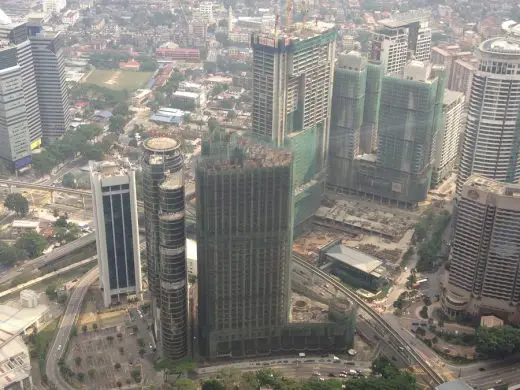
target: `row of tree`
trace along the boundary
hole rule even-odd
[[[40,174],[48,174],[59,164],[64,162],[68,159],[73,158],[78,152],[89,160],[101,160],[110,147],[109,143],[94,143],[91,141],[103,131],[102,127],[98,125],[89,125],[81,125],[74,131],[67,132],[63,137],[41,151],[40,153],[33,156],[33,168]]]
[[[481,327],[476,330],[476,351],[485,357],[494,358],[504,358],[520,352],[520,329],[507,326],[502,327],[497,327],[493,328]]]
[[[269,388],[279,390],[337,390],[345,388],[351,390],[418,390],[419,388],[415,377],[412,373],[405,371],[400,371],[390,360],[385,357],[378,357],[372,364],[373,376],[352,378],[347,380],[334,378],[326,380],[319,380],[316,378],[300,380],[295,380],[284,377],[281,373],[270,369],[253,372],[249,372],[241,374],[237,372],[225,372],[219,373],[216,377],[204,382],[202,386],[202,390],[224,390],[233,389],[250,390],[262,388]],[[183,380],[182,386],[173,387],[176,389],[196,389],[195,385]]]

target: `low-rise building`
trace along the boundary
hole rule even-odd
[[[206,103],[204,95],[199,93],[193,92],[181,91],[177,91],[172,94],[172,107],[185,110],[192,110],[198,107],[204,107]]]
[[[0,344],[0,389],[6,389],[29,390],[33,388],[32,383],[30,358],[29,349],[20,336],[17,336],[2,344]]]

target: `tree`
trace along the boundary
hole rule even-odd
[[[50,298],[54,298],[56,295],[56,291],[57,285],[56,283],[52,283],[47,286],[45,291],[46,295]]]
[[[123,117],[127,117],[130,113],[128,104],[126,102],[122,102],[117,104],[116,105],[112,111],[112,115],[118,115]]]
[[[229,120],[233,120],[237,115],[235,111],[234,110],[230,110],[227,112],[226,119]]]
[[[11,211],[15,211],[17,215],[24,217],[28,214],[29,210],[29,203],[27,199],[22,195],[18,193],[10,193],[6,198],[4,202],[4,206]]]
[[[114,366],[115,369],[117,370],[121,369],[121,364],[118,362],[116,362]]]
[[[427,319],[428,317],[428,310],[427,306],[423,306],[419,313],[419,314],[422,318]]]
[[[135,369],[131,371],[131,375],[132,379],[134,379],[135,382],[138,383],[141,381],[141,374],[140,369]]]
[[[139,354],[141,358],[145,355],[146,351],[144,348],[140,348],[139,350]]]
[[[122,356],[124,353],[124,347],[119,347],[119,351]]]
[[[87,325],[82,325],[82,330],[84,334],[86,334],[88,329]]]
[[[219,382],[219,381],[215,379],[210,379],[212,380],[205,381],[202,386],[202,390],[226,390],[223,384]]]
[[[138,337],[137,342],[139,346],[140,347],[144,347],[145,345],[144,339],[143,338],[139,338]]]
[[[81,365],[82,360],[81,356],[76,356],[74,360],[76,365],[79,366]]]
[[[114,339],[115,338],[111,335],[108,335],[107,338],[106,338],[110,345],[111,344],[112,344]]]
[[[77,328],[74,324],[71,328],[71,336],[73,337],[77,336]]]
[[[69,172],[64,175],[62,181],[63,186],[69,188],[76,188],[76,181],[75,176],[71,173]]]
[[[109,120],[109,130],[110,132],[118,134],[123,133],[125,124],[126,124],[126,120],[123,116],[119,115],[113,115]]]
[[[0,264],[6,266],[10,266],[14,265],[17,261],[22,260],[27,258],[28,256],[26,251],[15,246],[11,246],[4,242],[0,242]]]
[[[118,388],[121,388],[122,386],[123,385],[121,381],[117,381],[116,384]]]
[[[93,323],[92,325],[92,329],[95,331],[97,331],[98,327],[97,323]]]
[[[78,380],[81,382],[85,381],[84,380],[84,379],[85,376],[83,372],[78,372],[77,375]]]
[[[118,332],[120,333],[117,333],[117,338],[121,341],[123,337],[122,333]]]
[[[59,216],[59,210],[56,208],[54,208],[53,211],[53,216],[56,218],[60,217]]]
[[[88,370],[88,374],[90,378],[94,378],[96,374],[96,370],[92,368]]]
[[[46,241],[40,234],[35,231],[29,231],[22,236],[16,241],[15,246],[20,249],[24,250],[28,254],[29,258],[34,258],[42,255],[43,251],[47,245]]]

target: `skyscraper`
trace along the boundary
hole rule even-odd
[[[478,67],[473,76],[465,131],[457,182],[457,194],[461,194],[463,183],[473,174],[479,174],[492,179],[503,182],[518,182],[520,178],[520,124],[519,120],[520,98],[520,25],[507,25],[507,36],[489,39],[480,44],[476,53],[479,62]]]
[[[335,25],[318,21],[312,21],[287,27],[283,33],[276,34],[254,34],[252,38],[253,58],[253,99],[252,130],[255,134],[272,139],[277,146],[285,146],[294,153],[295,219],[295,226],[300,224],[312,216],[319,206],[324,187],[329,139],[329,124],[337,31]]]
[[[450,175],[454,170],[459,152],[460,139],[462,135],[465,97],[463,93],[449,90],[445,90],[443,100],[443,125],[438,128],[435,143],[436,147],[433,162],[432,178],[431,183],[432,187],[436,186]]]
[[[63,51],[62,47],[63,43],[63,38],[60,33],[54,33],[43,31],[42,26],[29,26],[30,38],[33,55],[38,99],[40,111],[43,140],[46,144],[51,143],[62,135],[68,130],[70,123],[70,109],[69,92],[65,75]]]
[[[31,163],[31,156],[30,141],[28,129],[26,108],[23,85],[22,70],[17,60],[17,45],[7,44],[0,48],[0,80],[3,86],[0,90],[0,102],[4,108],[0,113],[0,158],[7,163],[8,166],[14,169],[23,168]]]
[[[477,175],[473,175],[462,185],[457,204],[457,216],[454,226],[454,232],[450,256],[450,267],[443,287],[442,306],[444,311],[450,318],[467,313],[474,316],[490,314],[494,314],[515,323],[520,323],[520,312],[518,308],[520,301],[520,283],[519,264],[520,242],[520,185],[503,183]]]
[[[27,117],[27,121],[29,136],[31,143],[31,149],[35,149],[39,147],[41,143],[42,134],[41,121],[38,100],[34,66],[31,44],[28,38],[27,23],[13,23],[0,9],[0,40],[4,41],[16,46],[17,52],[17,61],[20,66],[22,78]]]
[[[377,63],[370,63],[358,51],[352,51],[347,54],[340,55],[336,64],[332,102],[329,149],[329,174],[327,180],[328,185],[338,187],[347,187],[348,176],[352,175],[353,162],[361,154],[372,153],[376,146],[377,129],[382,78],[382,66]]]
[[[121,294],[135,294],[140,298],[142,289],[137,204],[135,182],[135,173],[127,161],[116,162],[112,161],[98,162],[90,161],[90,177],[95,218],[97,256],[100,272],[100,279],[103,290],[104,306],[108,307],[112,303],[112,299],[115,295],[118,302]]]
[[[142,172],[143,176],[143,198],[145,211],[146,247],[148,266],[148,279],[152,300],[155,329],[163,357],[171,359],[181,359],[188,353],[188,290],[186,256],[184,181],[183,174],[183,158],[180,148],[180,143],[171,138],[161,137],[147,139],[143,144]]]
[[[378,22],[382,27],[373,33],[373,39],[371,57],[372,60],[381,61],[385,67],[385,74],[401,74],[403,71],[408,60],[412,58],[421,61],[429,61],[431,53],[431,30],[429,27],[429,21],[431,17],[431,11],[426,9],[423,9],[397,14],[388,19],[383,19]]]
[[[245,142],[229,148],[229,153],[202,157],[196,164],[198,271],[199,305],[198,309],[199,343],[202,355],[212,357],[253,355],[271,352],[272,331],[288,322],[290,302],[290,261],[292,250],[293,219],[292,156],[289,151]]]

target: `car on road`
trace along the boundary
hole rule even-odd
[[[58,351],[60,351],[62,347],[61,343],[58,347]]]
[[[331,372],[329,372],[328,375],[330,377],[335,377],[335,374]]]
[[[313,371],[313,376],[320,377],[321,375],[321,373],[317,371],[315,371],[314,373]]]

